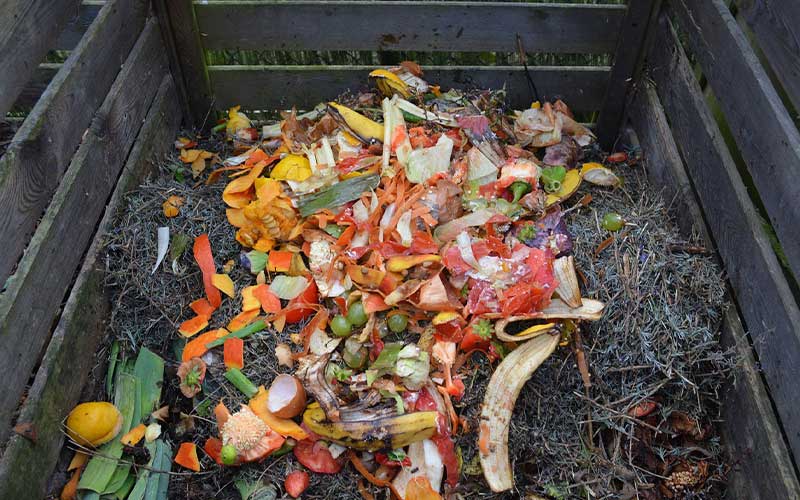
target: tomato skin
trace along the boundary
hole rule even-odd
[[[460,343],[459,347],[462,352],[468,353],[475,350],[479,350],[485,352],[487,351],[490,345],[489,339],[485,339],[474,332],[472,325],[470,325],[465,331],[464,336]]]
[[[463,337],[462,327],[459,320],[457,318],[456,320],[452,320],[446,323],[440,324],[435,326],[435,332],[434,337],[439,341],[447,341],[459,343]]]
[[[429,233],[422,231],[416,231],[413,236],[412,242],[410,248],[411,254],[435,254],[439,252],[439,248]]]
[[[339,472],[344,466],[344,461],[341,459],[334,459],[326,446],[321,441],[313,442],[309,440],[297,441],[297,443],[293,450],[294,455],[301,464],[313,472],[328,474],[334,474]]]
[[[298,498],[308,487],[310,483],[310,479],[308,473],[304,471],[296,470],[287,475],[285,479],[284,486],[287,493],[294,498]]]
[[[446,471],[446,481],[452,488],[458,484],[459,474],[458,460],[455,453],[455,445],[451,437],[449,428],[446,417],[440,413],[437,416],[437,432],[431,439],[436,445]]]
[[[286,322],[292,324],[303,320],[315,312],[316,308],[311,308],[295,307],[299,305],[315,305],[319,303],[318,293],[316,284],[314,280],[310,280],[310,282],[306,289],[298,296],[290,300],[287,306],[288,311],[286,314]]]

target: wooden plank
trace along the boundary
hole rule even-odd
[[[177,56],[177,63],[173,62],[174,66],[180,67],[180,75],[183,83],[178,83],[179,88],[184,88],[188,98],[189,114],[191,118],[190,125],[198,129],[206,128],[211,125],[208,119],[213,103],[207,68],[195,16],[192,0],[154,0],[157,14],[163,23],[169,23],[164,32],[172,34],[172,42],[167,43],[168,49],[174,45]],[[258,31],[267,31],[262,23]]]
[[[735,352],[741,362],[734,382],[724,395],[722,416],[724,421],[723,435],[732,468],[728,474],[728,485],[726,498],[740,500],[800,499],[800,484],[791,460],[791,455],[771,405],[768,392],[764,384],[740,320],[734,309],[729,309],[724,317],[722,336],[723,342],[735,347]]]
[[[687,235],[698,234],[707,242],[712,241],[703,221],[703,214],[695,200],[696,195],[683,165],[663,108],[654,89],[641,80],[631,105],[629,116],[646,157],[648,179],[662,190],[662,194],[669,205],[683,234]]]
[[[309,109],[322,100],[328,100],[347,90],[355,91],[368,85],[367,74],[374,68],[365,66],[210,66],[209,71],[217,107],[222,109],[238,104],[248,109],[275,109],[296,106],[300,109]],[[605,90],[609,72],[609,67],[560,67],[540,66],[530,68],[541,96],[547,99],[563,98],[570,108],[577,111],[595,110]],[[507,100],[512,106],[527,108],[531,102],[523,67],[499,66],[491,67],[436,66],[423,68],[425,78],[431,83],[441,85],[442,89],[457,88],[502,88],[505,83],[508,92]]]
[[[36,70],[20,94],[12,107],[12,110],[28,111],[32,109],[46,89],[49,84],[64,64],[56,63],[43,63],[38,65]]]
[[[176,87],[176,91],[179,96],[184,123],[189,125],[194,123],[194,119],[191,109],[189,95],[184,79],[182,65],[176,44],[176,37],[174,32],[173,32],[166,0],[153,0],[152,3],[155,15],[160,19],[159,25],[167,52],[170,67],[170,71],[173,76]]]
[[[725,389],[722,404],[723,421],[721,426],[732,468],[728,475],[727,498],[746,500],[772,500],[778,498],[800,498],[800,487],[785,440],[740,320],[735,308],[731,307],[724,315],[720,336],[724,347],[732,348],[740,361],[732,383]],[[648,177],[667,197],[667,201],[673,200],[670,212],[675,216],[683,234],[688,236],[697,231],[709,249],[714,245],[687,173],[666,120],[666,116],[654,89],[641,81],[640,89],[631,105],[629,116],[635,128],[646,162]]]
[[[660,6],[660,0],[641,0],[629,3],[621,29],[621,33],[617,42],[609,82],[598,117],[596,130],[599,144],[606,150],[613,150],[622,123],[629,91],[632,83],[636,78],[636,72],[644,53],[644,43],[651,21]]]
[[[669,2],[676,12],[682,32],[686,33],[689,44],[713,90],[765,207],[794,276],[800,276],[800,240],[797,236],[797,222],[800,218],[800,184],[795,176],[800,165],[800,134],[740,27],[722,0],[697,1],[676,0]]]
[[[63,50],[68,51],[74,49],[97,15],[105,2],[102,0],[84,0],[81,4],[76,15],[71,18],[59,36],[51,50]]]
[[[107,320],[111,312],[110,293],[103,285],[105,266],[103,250],[106,236],[113,228],[113,219],[123,207],[125,194],[135,188],[147,175],[157,172],[157,162],[171,151],[173,138],[178,130],[180,113],[177,97],[171,77],[167,74],[163,80],[109,202],[54,332],[41,366],[21,410],[18,422],[31,423],[36,430],[38,439],[35,444],[15,434],[10,440],[0,461],[0,498],[44,498],[47,482],[55,465],[64,440],[61,424],[64,417],[78,401],[82,389],[95,362],[95,357],[86,353],[94,353],[107,331]]]
[[[524,45],[529,52],[593,53],[608,53],[614,51],[625,7],[617,5],[579,5],[488,2],[353,1],[197,1],[195,5],[198,24],[206,49],[336,50],[500,51],[515,52],[517,33],[523,38]]]
[[[748,25],[755,34],[760,48],[768,58],[769,63],[782,85],[796,110],[800,110],[800,48],[800,3],[782,0],[736,0],[736,4]]]
[[[160,82],[167,71],[167,64],[157,25],[153,19],[146,25],[85,136],[35,233],[27,250],[0,300],[0,365],[3,369],[3,390],[0,394],[0,443],[7,435],[11,420],[32,370],[38,363],[42,349],[49,338],[53,321],[68,290],[74,271],[78,268],[109,195],[113,188]]]
[[[0,160],[0,239],[3,243],[3,250],[0,254],[0,283],[5,282],[16,265],[39,219],[44,211],[83,135],[142,29],[148,6],[147,0],[112,0],[105,5],[85,36],[64,64],[17,132],[5,155]]]
[[[38,65],[43,59],[62,29],[77,10],[80,0],[8,0],[0,4],[0,68],[4,68],[0,74],[0,116],[5,116],[11,107]]]
[[[800,386],[796,382],[800,376],[800,312],[757,214],[683,52],[666,18],[662,17],[659,22],[658,40],[650,54],[649,65],[677,144],[687,162],[686,167],[699,197],[728,276],[754,344],[764,374],[792,449],[796,454],[800,447]]]

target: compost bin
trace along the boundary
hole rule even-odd
[[[790,230],[800,208],[797,184],[788,177],[800,164],[795,42],[800,13],[787,3],[764,1],[636,1],[625,4],[474,2],[60,1],[9,2],[0,24],[0,107],[5,117],[0,144],[0,227],[4,243],[0,261],[0,362],[6,379],[0,398],[0,497],[145,497],[271,498],[283,492],[310,498],[403,496],[415,498],[453,497],[602,498],[800,498],[795,454],[800,445],[797,374],[800,348],[796,274],[800,265],[800,242]],[[291,397],[276,404],[258,385]]]

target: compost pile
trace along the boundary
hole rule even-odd
[[[68,494],[115,494],[117,498],[275,498],[283,494],[306,498],[648,498],[719,497],[724,488],[724,462],[715,429],[720,387],[732,363],[716,342],[725,300],[720,273],[707,251],[677,236],[662,200],[648,189],[634,153],[604,154],[562,101],[538,103],[521,112],[506,109],[501,91],[444,91],[426,82],[418,66],[408,63],[369,74],[376,91],[343,96],[306,113],[286,112],[280,121],[258,128],[235,107],[209,137],[180,137],[160,176],[131,193],[107,244],[108,283],[115,291],[108,373],[96,396],[113,401],[81,404],[64,422],[76,453]]]

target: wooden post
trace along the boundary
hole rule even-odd
[[[628,7],[622,26],[614,56],[610,79],[597,121],[596,128],[599,143],[605,150],[611,150],[616,142],[623,119],[629,91],[631,85],[635,80],[646,50],[648,27],[652,26],[661,4],[661,0],[629,0]]]
[[[153,0],[154,10],[159,18],[168,51],[170,66],[182,104],[183,115],[187,125],[199,129],[209,128],[211,122],[210,115],[213,103],[213,99],[202,45],[197,26],[192,0]]]

